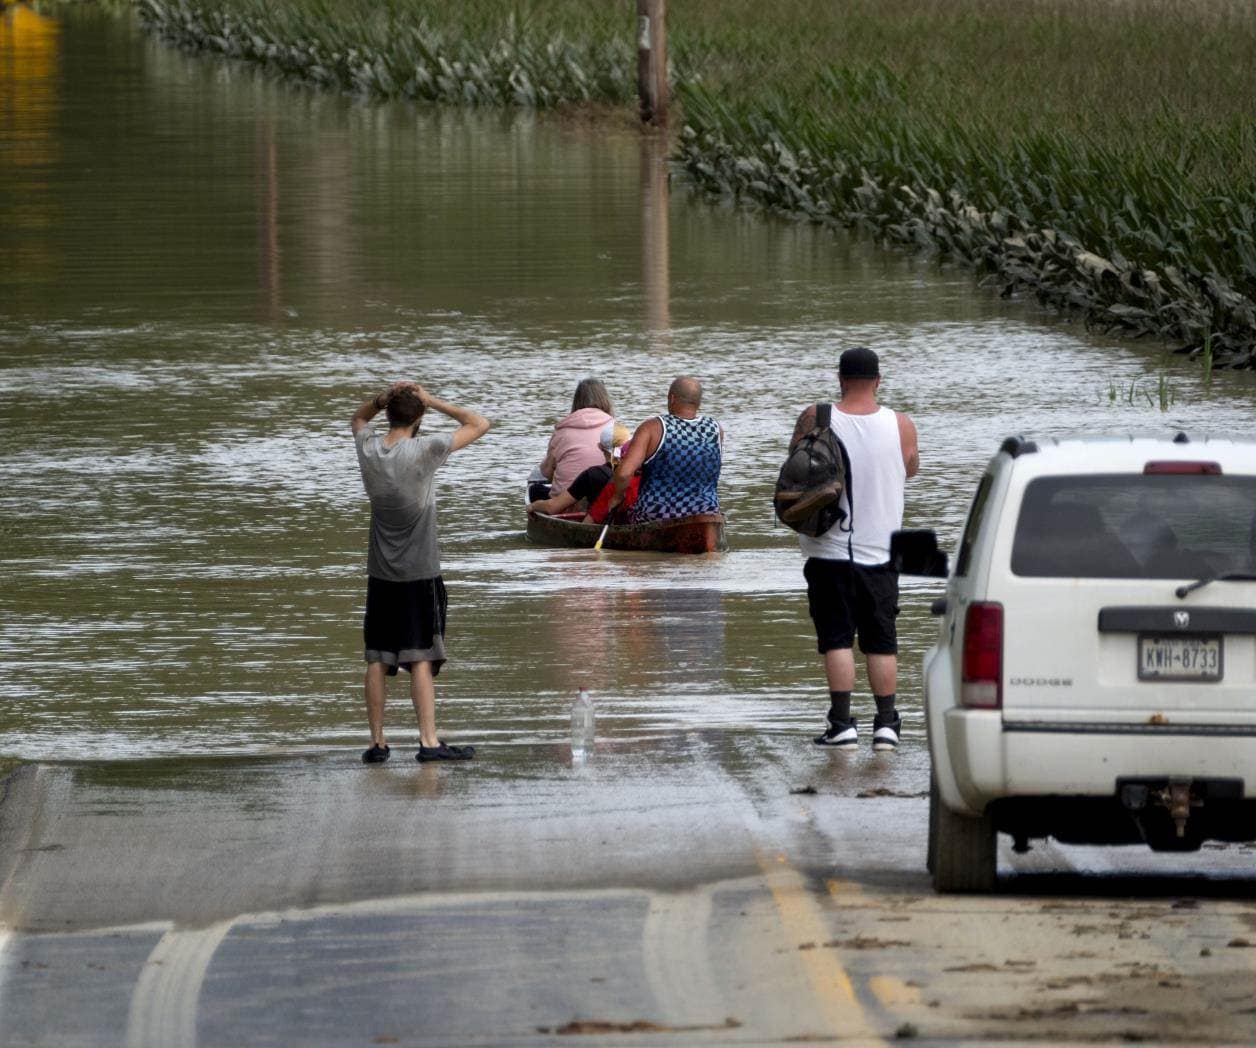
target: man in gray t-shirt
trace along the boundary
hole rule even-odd
[[[354,436],[358,461],[367,495],[371,502],[371,528],[367,568],[369,576],[401,582],[441,575],[433,478],[437,469],[445,462],[452,448],[449,435],[435,435],[402,440],[389,448],[383,438],[365,427]]]
[[[362,404],[351,420],[359,466],[371,507],[367,602],[364,624],[366,669],[365,696],[372,745],[362,755],[366,763],[382,763],[391,755],[382,730],[387,678],[404,668],[411,672],[411,695],[420,728],[419,761],[471,758],[475,748],[442,743],[436,732],[434,679],[446,659],[444,644],[446,595],[440,567],[434,475],[450,454],[482,437],[491,426],[485,417],[432,396],[416,383],[401,382]],[[451,435],[419,436],[422,416],[429,407],[456,420],[460,425]],[[382,410],[386,411],[390,428],[383,436],[370,429],[369,421]]]

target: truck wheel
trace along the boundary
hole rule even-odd
[[[990,815],[972,817],[955,814],[941,802],[935,782],[931,784],[930,805],[930,869],[935,889],[943,893],[972,892],[991,892],[995,889],[997,866],[996,832]]]

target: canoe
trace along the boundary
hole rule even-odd
[[[701,554],[722,551],[727,548],[724,529],[725,519],[723,513],[709,513],[661,521],[609,526],[603,545],[603,549],[692,554]],[[527,538],[534,543],[556,546],[592,548],[602,530],[602,525],[582,522],[583,513],[543,514],[528,512],[527,517]]]

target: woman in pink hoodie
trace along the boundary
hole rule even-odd
[[[609,395],[602,381],[595,378],[585,378],[577,385],[573,398],[571,412],[557,424],[550,440],[546,456],[538,469],[550,483],[548,494],[532,494],[532,499],[551,497],[562,493],[580,473],[591,466],[602,464],[605,458],[599,444],[599,437],[604,426],[613,420],[613,409]]]

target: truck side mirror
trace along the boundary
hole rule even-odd
[[[946,578],[948,574],[947,555],[938,548],[936,533],[930,529],[906,529],[892,532],[890,546],[890,562],[895,571],[901,574]]]

